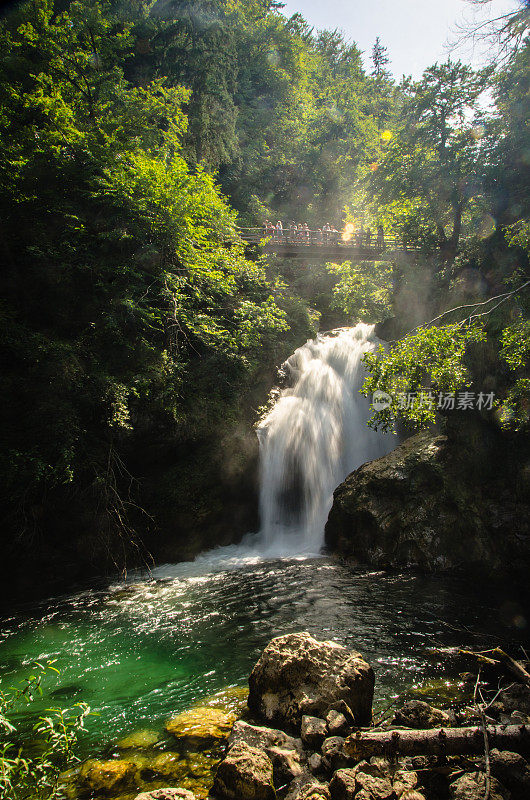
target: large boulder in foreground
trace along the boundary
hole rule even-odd
[[[296,633],[275,638],[266,647],[250,676],[248,706],[255,715],[267,721],[299,731],[303,715],[325,717],[329,710],[341,703],[348,705],[357,725],[366,725],[371,721],[374,684],[374,672],[359,652],[351,651],[332,641],[319,642],[307,633]]]
[[[398,566],[413,567],[427,572],[451,569],[473,573],[522,576],[530,561],[530,508],[528,504],[530,473],[528,454],[479,421],[470,413],[444,436],[424,431],[408,438],[392,452],[357,469],[336,489],[326,528],[326,543],[329,548],[363,563],[383,568]]]

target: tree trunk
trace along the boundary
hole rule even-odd
[[[459,242],[462,227],[463,205],[458,204],[454,209],[453,222],[453,227],[452,234],[450,239],[450,243],[455,255],[457,250]]]
[[[347,757],[357,761],[377,756],[398,754],[405,755],[444,755],[479,754],[484,752],[484,731],[479,725],[474,727],[420,730],[392,730],[388,731],[372,730],[355,733],[349,736],[344,743],[344,751]],[[530,751],[530,727],[523,725],[512,725],[510,726],[486,726],[490,748],[520,752]]]

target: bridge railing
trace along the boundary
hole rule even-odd
[[[416,248],[408,244],[398,237],[385,234],[382,238],[373,234],[369,236],[365,233],[352,233],[348,238],[344,238],[340,232],[332,231],[308,230],[296,231],[286,228],[281,231],[268,231],[263,227],[246,227],[237,229],[239,234],[244,241],[257,244],[261,243],[270,248],[289,246],[318,246],[323,245],[340,247],[345,249],[352,248],[372,250],[382,252],[388,250],[412,251]]]

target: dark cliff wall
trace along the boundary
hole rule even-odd
[[[326,543],[329,548],[364,563],[385,567],[412,567],[427,571],[455,570],[501,577],[509,575],[524,578],[530,564],[530,447],[526,439],[505,435],[473,414],[463,415],[447,420],[442,434],[424,431],[408,438],[389,455],[364,465],[354,472],[337,488],[326,528]]]

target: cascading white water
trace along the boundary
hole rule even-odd
[[[364,377],[362,355],[379,344],[372,325],[359,324],[352,328],[344,328],[320,335],[295,351],[283,366],[292,387],[283,390],[275,404],[258,429],[261,469],[260,507],[261,525],[260,532],[247,534],[240,543],[216,548],[200,555],[192,562],[162,565],[153,570],[152,576],[163,579],[201,577],[281,557],[303,557],[319,554],[323,544],[325,523],[332,503],[333,491],[348,474],[363,463],[377,458],[393,449],[397,443],[395,436],[376,433],[366,426],[370,413],[368,400],[359,393]]]
[[[306,553],[318,553],[322,546],[326,520],[331,507],[333,491],[348,474],[362,464],[386,454],[396,445],[395,437],[378,433],[368,428],[369,402],[358,392],[365,377],[361,357],[379,343],[374,334],[374,326],[360,323],[353,328],[338,329],[311,341],[296,350],[284,365],[293,386],[282,391],[277,401],[258,429],[260,445],[261,473],[260,506],[261,528],[258,540],[261,551],[275,556]]]

